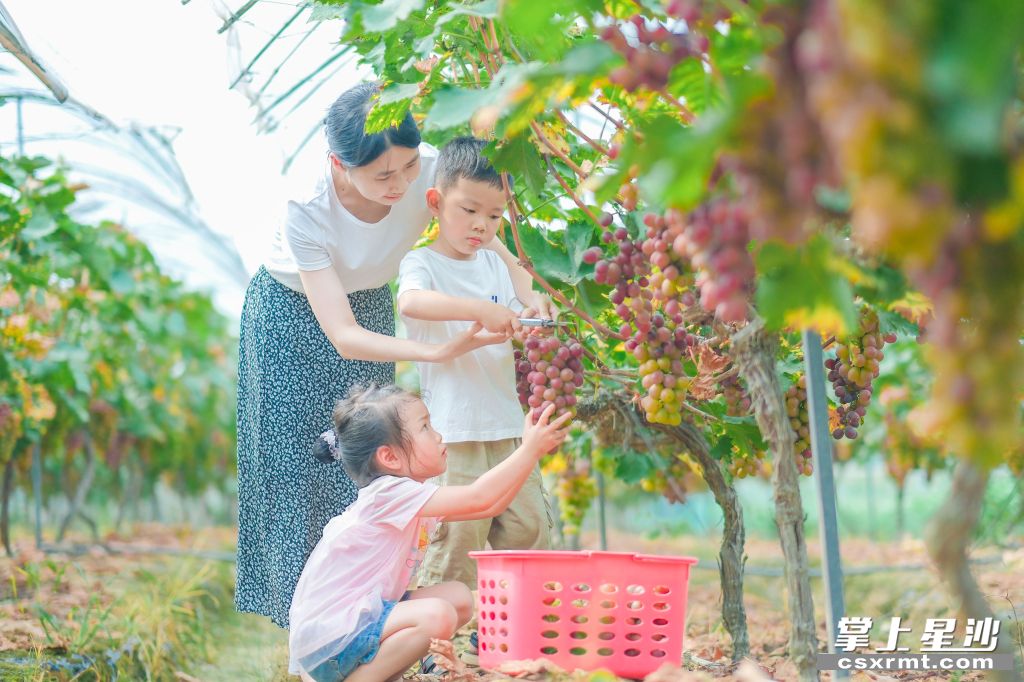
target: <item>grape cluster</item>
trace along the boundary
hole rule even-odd
[[[709,43],[706,37],[693,32],[675,33],[663,24],[654,21],[654,28],[648,28],[648,20],[640,14],[629,17],[627,24],[632,24],[635,40],[630,40],[619,25],[609,25],[602,31],[601,38],[626,59],[626,64],[615,68],[609,75],[610,81],[631,92],[643,87],[655,91],[663,89],[667,85],[670,73],[676,64],[688,57],[697,56],[707,51]]]
[[[0,402],[0,433],[5,433],[11,424],[12,426],[15,420],[13,410],[9,404],[5,402]]]
[[[573,464],[560,473],[555,488],[555,492],[559,502],[559,510],[562,521],[562,533],[566,536],[578,536],[583,520],[593,501],[598,496],[598,489],[596,483],[590,473],[589,461],[577,459]]]
[[[700,289],[700,303],[705,310],[713,313],[724,322],[734,323],[746,321],[749,301],[752,295],[755,270],[752,258],[747,250],[749,239],[748,214],[742,205],[722,199],[715,199],[699,207],[687,216],[681,234],[672,242],[672,248],[679,256],[687,259],[697,273],[696,282]]]
[[[685,263],[672,249],[672,242],[682,230],[677,212],[670,211],[664,215],[649,213],[644,216],[645,238],[639,244],[640,251],[647,259],[650,273],[645,286],[650,293],[648,297],[658,309],[650,318],[640,317],[635,322],[638,333],[626,343],[626,349],[631,351],[640,363],[641,382],[648,394],[640,400],[649,421],[677,426],[681,421],[680,406],[691,379],[684,369],[683,360],[698,343],[700,338],[688,332],[684,324],[684,309],[697,302],[689,288],[690,281],[685,272]]]
[[[723,394],[726,404],[726,412],[728,416],[740,417],[749,414],[751,409],[751,399],[740,383],[738,377],[734,376],[730,376],[719,382],[723,390]]]
[[[827,359],[825,365],[837,399],[840,404],[837,410],[840,424],[831,433],[836,440],[844,438],[855,439],[858,434],[857,428],[861,425],[872,396],[872,380],[879,375],[879,364],[884,357],[883,346],[896,340],[895,334],[882,335],[879,331],[877,313],[866,308],[861,315],[859,333],[855,338],[837,346],[836,357]]]
[[[790,386],[786,393],[786,410],[794,435],[794,450],[796,458],[796,466],[799,473],[808,476],[813,473],[810,428],[810,420],[807,400],[806,379],[805,375],[800,374],[796,382]]]
[[[576,390],[583,385],[582,346],[576,342],[566,344],[554,336],[529,335],[525,340],[523,350],[515,350],[515,363],[519,400],[522,405],[531,408],[534,421],[551,404],[557,406],[551,420],[569,411],[575,416]]]
[[[727,7],[721,6],[717,3],[706,2],[701,0],[668,0],[665,9],[665,13],[672,18],[685,21],[690,28],[701,21],[713,23],[728,21],[733,15],[732,11]],[[746,5],[750,0],[742,0]]]
[[[595,263],[595,281],[614,286],[610,299],[617,316],[623,321],[618,333],[625,341],[625,348],[638,360],[642,386],[646,392],[640,402],[648,421],[672,425],[681,423],[680,407],[691,378],[684,371],[683,359],[689,348],[697,344],[698,338],[686,331],[680,297],[684,281],[681,262],[671,251],[671,241],[668,237],[669,222],[661,216],[649,214],[645,217],[646,237],[639,240],[631,240],[625,227],[612,230],[612,216],[604,213],[599,220],[606,229],[601,238],[606,243],[617,242],[618,254],[606,260],[601,247],[592,247],[583,254],[584,261]]]
[[[735,478],[742,479],[760,474],[770,470],[770,466],[764,461],[764,451],[758,451],[751,455],[747,454],[739,454],[734,448],[734,454],[727,468],[730,474]]]
[[[667,457],[667,467],[659,469],[655,475],[641,481],[641,487],[644,491],[657,493],[662,495],[671,503],[685,503],[686,480],[695,475],[698,468],[690,459],[688,453],[674,454]]]

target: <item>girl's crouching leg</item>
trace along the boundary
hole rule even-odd
[[[408,600],[440,599],[449,603],[455,610],[457,621],[451,633],[439,638],[448,639],[461,627],[472,619],[474,611],[474,601],[472,592],[464,583],[457,581],[450,581],[414,590],[409,595]]]
[[[346,678],[348,682],[378,682],[398,677],[427,653],[431,638],[450,639],[459,625],[459,614],[455,606],[445,599],[436,597],[418,597],[410,596],[409,600],[396,604],[385,622],[382,632],[382,641],[376,656],[368,663],[357,668]]]

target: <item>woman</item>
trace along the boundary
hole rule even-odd
[[[432,184],[437,150],[423,142],[410,114],[397,126],[376,134],[365,134],[365,120],[379,86],[364,83],[342,94],[327,113],[325,130],[330,151],[324,174],[310,198],[289,202],[287,217],[275,240],[271,257],[252,279],[247,291],[241,319],[238,400],[239,532],[235,602],[238,610],[265,615],[281,627],[287,627],[291,598],[307,556],[319,540],[326,522],[355,500],[356,488],[340,468],[320,464],[309,453],[319,434],[329,426],[333,404],[357,384],[394,382],[394,360],[444,361],[481,346],[506,340],[510,331],[487,319],[441,347],[394,338],[393,300],[387,283],[396,276],[399,263],[431,220],[424,193]],[[551,303],[531,290],[531,277],[496,238],[492,245],[512,271],[517,297],[548,317]]]

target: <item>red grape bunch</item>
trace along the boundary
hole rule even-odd
[[[620,329],[620,335],[624,338],[629,335],[628,324],[633,321],[635,316],[645,312],[650,315],[649,296],[642,296],[642,290],[648,286],[649,265],[639,242],[631,240],[625,227],[612,228],[613,217],[608,213],[603,213],[600,218],[600,223],[605,229],[601,238],[604,243],[617,243],[618,254],[606,260],[603,249],[599,246],[590,247],[582,255],[582,261],[595,265],[595,281],[600,284],[606,284],[615,287],[610,297],[612,302],[616,307],[616,313],[623,321],[623,325]],[[626,298],[630,299],[627,306]]]
[[[685,503],[687,481],[692,481],[695,476],[699,476],[699,469],[687,453],[668,453],[662,452],[662,456],[665,461],[664,467],[658,469],[649,477],[641,481],[641,487],[644,491],[657,493],[663,496],[671,503]]]
[[[752,454],[743,454],[734,445],[731,459],[728,464],[727,469],[734,478],[742,479],[764,473],[765,471],[764,451],[758,451]]]
[[[644,218],[647,226],[646,239],[631,240],[625,228],[604,231],[601,238],[605,243],[617,242],[618,253],[610,259],[605,259],[602,247],[593,247],[582,254],[585,262],[595,263],[595,281],[615,286],[609,296],[617,316],[623,321],[618,334],[625,342],[625,347],[638,360],[642,386],[647,393],[640,400],[648,421],[673,425],[681,423],[680,407],[691,378],[684,371],[683,359],[688,351],[699,340],[685,330],[681,304],[678,296],[683,279],[681,262],[671,250],[671,241],[664,237],[669,224],[662,216],[650,214]],[[601,216],[601,225],[611,228],[612,218],[608,213]]]
[[[794,447],[797,471],[807,477],[813,473],[810,430],[809,426],[810,422],[809,411],[807,402],[806,379],[805,375],[800,374],[796,382],[786,391],[786,410],[794,435]]]
[[[862,423],[872,396],[872,380],[879,375],[879,364],[884,357],[883,346],[896,340],[895,334],[880,334],[877,313],[866,308],[861,312],[860,329],[857,335],[846,343],[837,345],[836,357],[825,360],[825,366],[828,371],[828,379],[832,383],[836,397],[840,404],[837,410],[840,423],[832,432],[833,437],[838,440],[843,438],[854,439],[859,435],[857,429]]]
[[[632,25],[634,30],[623,31],[619,25],[609,25],[601,32],[601,38],[626,59],[626,64],[616,68],[608,75],[611,82],[621,86],[631,93],[641,87],[656,91],[662,89],[667,85],[672,68],[687,57],[697,56],[707,51],[709,44],[707,38],[691,31],[676,33],[661,23],[652,21],[653,28],[648,28],[649,20],[639,14],[631,17],[627,23]],[[627,33],[635,35],[635,41],[627,37]]]
[[[5,433],[10,425],[12,425],[15,421],[15,416],[13,410],[9,404],[5,402],[0,402],[0,433]]]
[[[750,414],[751,406],[751,399],[740,383],[739,379],[735,375],[724,379],[719,382],[723,390],[723,394],[726,404],[726,413],[728,416],[739,417]]]
[[[740,204],[717,198],[689,213],[681,234],[674,240],[672,247],[676,254],[687,259],[697,273],[696,282],[700,289],[700,301],[703,308],[725,322],[735,323],[747,320],[747,309],[753,291],[754,263],[747,249],[749,232],[747,212]]]
[[[551,420],[569,411],[575,416],[576,390],[584,384],[582,360],[583,347],[577,342],[565,343],[555,336],[544,336],[533,334],[525,338],[523,350],[515,350],[517,388],[521,405],[530,407],[535,420],[552,403],[557,407]]]
[[[644,216],[647,238],[640,245],[641,250],[649,260],[652,270],[650,285],[655,299],[662,302],[666,314],[674,318],[681,312],[681,307],[695,304],[695,298],[688,290],[693,281],[684,276],[688,262],[672,248],[674,241],[685,231],[681,216],[677,211],[671,210],[664,215],[649,213]]]

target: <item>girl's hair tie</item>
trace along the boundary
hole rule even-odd
[[[341,452],[336,443],[336,434],[334,429],[330,429],[321,434],[320,438],[325,441],[328,446],[330,453],[334,460],[340,460],[341,456]]]

